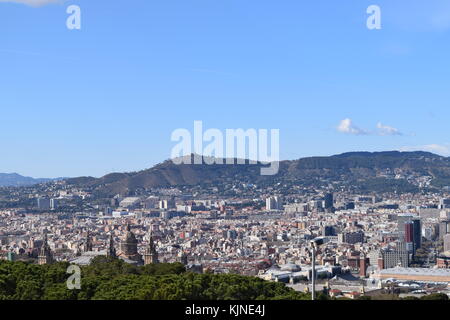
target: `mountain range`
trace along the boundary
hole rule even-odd
[[[28,186],[37,184],[44,183],[56,180],[61,180],[62,178],[58,179],[36,178],[28,177],[15,173],[0,173],[0,187],[15,187]]]
[[[291,185],[314,186],[325,186],[335,183],[364,191],[388,191],[413,192],[424,186],[439,189],[445,186],[450,186],[450,159],[429,152],[406,152],[390,151],[388,152],[353,152],[327,157],[311,157],[287,161],[281,161],[279,173],[273,176],[260,176],[260,168],[265,165],[259,163],[255,164],[235,165],[182,164],[178,165],[168,160],[149,169],[136,172],[124,173],[112,173],[100,178],[84,177],[67,179],[67,183],[87,187],[101,195],[110,196],[117,194],[127,195],[143,189],[203,185],[214,185],[219,187],[229,184],[244,183],[262,186],[268,186],[280,183]]]

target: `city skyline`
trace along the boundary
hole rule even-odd
[[[151,3],[136,0],[132,5],[119,2],[92,2],[80,0],[36,6],[0,1],[0,26],[4,31],[0,47],[3,118],[0,146],[5,153],[0,159],[0,172],[16,172],[26,176],[53,178],[57,177],[100,176],[112,172],[127,172],[145,169],[169,158],[173,144],[170,140],[171,133],[178,128],[192,128],[193,121],[202,120],[208,128],[228,129],[249,128],[280,129],[280,158],[288,160],[311,156],[327,156],[353,151],[425,150],[445,156],[450,156],[450,142],[445,137],[446,120],[450,115],[447,103],[450,97],[445,85],[449,64],[446,53],[449,49],[450,5],[441,0],[422,4],[418,1],[377,1],[382,13],[382,30],[367,30],[367,8],[373,1],[349,1],[344,3],[284,1],[282,5],[271,2],[245,2],[176,1],[169,3]],[[67,7],[73,4],[80,5],[82,20],[81,30],[66,29]]]

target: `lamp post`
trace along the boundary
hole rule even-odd
[[[316,294],[315,290],[316,282],[315,261],[316,257],[316,247],[315,243],[312,243],[312,274],[311,272],[312,280],[312,301],[316,300],[315,299]]]
[[[316,238],[310,242],[312,249],[312,270],[311,274],[312,280],[312,300],[314,301],[316,297],[315,287],[316,285],[316,272],[315,268],[316,252],[317,247],[325,243],[325,239],[323,238]]]

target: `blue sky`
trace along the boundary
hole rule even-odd
[[[427,150],[450,156],[448,129],[450,114],[450,3],[445,0],[370,0],[304,0],[209,0],[121,1],[89,0],[67,1],[36,6],[0,0],[0,106],[2,111],[0,172],[15,172],[36,177],[48,177],[88,175],[99,176],[112,171],[131,171],[147,168],[168,158],[174,143],[170,141],[171,132],[178,128],[193,129],[193,120],[202,120],[206,128],[251,128],[280,129],[282,159],[293,159],[306,156],[335,154],[350,151]],[[367,6],[377,4],[382,10],[382,30],[367,30]],[[66,29],[67,7],[72,4],[81,6],[82,30]]]

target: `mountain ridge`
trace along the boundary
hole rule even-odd
[[[202,185],[222,185],[226,183],[252,183],[268,185],[278,183],[287,183],[308,186],[321,181],[340,182],[346,184],[363,185],[364,179],[373,183],[376,179],[379,186],[383,179],[395,179],[394,172],[404,175],[404,186],[409,184],[407,177],[428,177],[436,183],[436,187],[450,185],[450,158],[443,157],[432,153],[420,151],[414,152],[385,151],[383,152],[351,152],[325,157],[311,157],[280,161],[280,169],[278,174],[273,176],[260,176],[260,169],[265,165],[260,163],[242,165],[196,164],[187,164],[175,165],[171,160],[167,160],[148,169],[135,172],[123,173],[112,173],[99,178],[83,177],[67,179],[67,183],[91,188],[100,194],[107,196],[118,194],[132,194],[140,189],[159,188]]]
[[[48,178],[34,178],[26,176],[23,176],[17,173],[0,173],[0,187],[15,187],[28,186],[64,179],[65,178],[58,178],[54,179]]]

